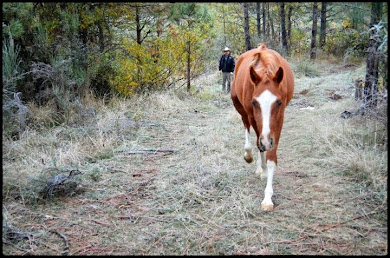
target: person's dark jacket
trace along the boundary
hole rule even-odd
[[[225,55],[223,55],[220,60],[219,65],[219,70],[222,70],[222,72],[234,72],[235,64],[234,58],[232,56],[228,55],[226,60],[225,56],[226,57]]]

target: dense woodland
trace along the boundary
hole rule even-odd
[[[30,124],[29,115],[31,105],[51,107],[54,124],[69,123],[69,114],[86,110],[85,97],[106,98],[115,95],[125,97],[173,88],[180,88],[192,92],[191,80],[202,74],[216,71],[222,48],[229,46],[235,59],[246,50],[257,47],[259,41],[287,56],[314,61],[332,56],[337,57],[342,62],[367,62],[367,73],[360,84],[364,86],[364,102],[371,107],[375,107],[378,93],[387,90],[387,2],[354,2],[302,2],[270,3],[266,2],[234,3],[119,3],[89,2],[80,3],[30,2],[6,2],[2,5],[3,93],[3,130],[6,136],[16,136]]]

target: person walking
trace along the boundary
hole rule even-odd
[[[219,64],[219,71],[222,71],[222,91],[230,92],[231,81],[235,66],[235,62],[234,58],[230,55],[230,50],[227,46],[223,51],[224,53],[220,59]]]

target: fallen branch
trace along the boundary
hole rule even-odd
[[[112,226],[110,225],[112,224],[108,223],[101,221],[92,219],[91,221],[104,226]]]
[[[137,150],[128,152],[127,154],[131,155],[142,154],[148,154],[165,153],[171,153],[175,152],[175,150],[167,149],[149,149],[145,150]]]
[[[68,255],[69,251],[69,246],[68,241],[65,235],[62,234],[56,231],[49,231],[56,234],[64,240],[65,244],[64,251],[63,249],[62,255]]]
[[[336,227],[346,224],[348,222],[352,221],[366,217],[367,218],[371,215],[378,213],[380,211],[372,211],[374,212],[370,212],[370,213],[355,217],[351,219],[334,224],[326,225],[322,225],[325,227],[321,229],[317,229],[315,233],[313,234],[322,233]]]

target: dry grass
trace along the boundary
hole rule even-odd
[[[113,99],[109,105],[96,105],[97,116],[85,126],[59,127],[38,131],[29,128],[19,141],[3,140],[3,215],[6,214],[8,232],[21,234],[3,235],[3,253],[10,255],[59,255],[65,252],[70,255],[161,255],[269,254],[340,255],[382,255],[387,253],[387,175],[387,139],[379,133],[383,130],[377,122],[356,116],[347,120],[339,118],[342,111],[354,108],[352,79],[363,73],[363,68],[332,72],[328,68],[318,77],[311,78],[303,76],[297,79],[294,98],[287,110],[279,151],[279,164],[274,177],[274,195],[275,211],[263,212],[260,207],[266,184],[254,174],[255,165],[246,163],[243,158],[244,132],[240,117],[232,106],[229,95],[220,93],[220,77],[218,73],[208,75],[193,82],[198,91],[190,96],[183,92],[164,92],[127,100]],[[76,169],[82,172],[83,192],[75,196],[61,197],[48,201],[31,204],[27,201],[30,196],[27,190],[31,181],[49,167]],[[337,100],[331,99],[333,93],[342,97]],[[156,152],[134,153],[152,149]]]

